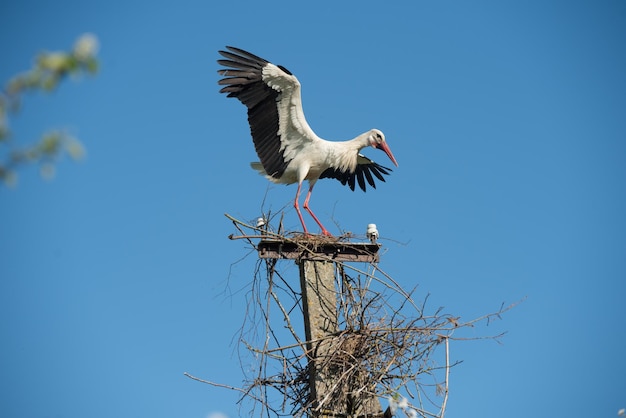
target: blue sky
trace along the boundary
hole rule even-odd
[[[0,415],[15,417],[207,417],[215,411],[234,418],[248,411],[235,404],[238,395],[189,380],[182,372],[236,386],[242,381],[235,343],[257,257],[242,243],[226,239],[235,230],[223,214],[254,221],[263,209],[275,212],[286,206],[286,227],[300,229],[290,203],[296,188],[272,185],[248,167],[255,157],[243,105],[218,93],[217,50],[235,44],[290,69],[302,81],[305,112],[312,128],[325,139],[348,139],[375,126],[383,131],[400,165],[384,184],[369,193],[353,192],[336,182],[320,181],[310,203],[330,231],[364,233],[367,223],[377,223],[385,247],[380,267],[409,289],[419,283],[417,299],[430,293],[429,306],[469,319],[498,309],[501,304],[527,299],[497,322],[471,331],[476,336],[509,331],[500,345],[488,340],[453,344],[452,357],[464,362],[452,370],[447,417],[614,416],[626,403],[626,2],[622,1],[419,1],[407,2],[151,2],[5,1],[0,7],[1,81],[29,67],[37,51],[69,49],[80,33],[92,32],[100,38],[101,71],[96,77],[65,84],[51,96],[30,95],[10,124],[16,139],[37,138],[46,128],[63,127],[82,139],[89,153],[84,163],[59,162],[56,179],[44,182],[33,168],[21,170],[18,188],[0,190]],[[385,155],[369,148],[365,154],[385,165]]]

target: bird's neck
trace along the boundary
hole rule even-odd
[[[334,160],[337,165],[337,168],[344,172],[349,171],[354,171],[356,167],[358,154],[361,149],[370,145],[369,140],[369,132],[367,132],[358,136],[352,140],[336,143],[338,145],[334,147]]]
[[[360,151],[361,149],[371,145],[370,140],[371,135],[370,131],[364,133],[349,141],[347,142],[353,143],[357,151]]]

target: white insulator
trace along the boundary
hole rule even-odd
[[[379,235],[376,225],[377,224],[368,224],[367,227],[366,237],[373,243],[378,239]]]
[[[257,220],[256,227],[259,228],[263,227],[266,223],[264,218],[260,217]]]

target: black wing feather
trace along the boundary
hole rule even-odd
[[[371,172],[380,180],[384,182],[385,182],[385,177],[384,179],[383,174],[387,175],[391,174],[388,172],[392,171],[392,170],[386,167],[380,166],[372,166],[371,168]]]
[[[366,188],[365,183],[363,172],[363,170],[359,170],[357,169],[355,174],[360,188],[363,190]]]
[[[234,97],[240,100],[248,109],[248,120],[256,151],[267,174],[279,179],[290,161],[285,161],[281,148],[281,140],[278,133],[279,127],[279,120],[277,102],[280,98],[280,93],[266,85],[262,80],[262,68],[270,62],[239,48],[227,46],[228,51],[218,51],[225,59],[219,59],[217,63],[227,68],[218,70],[219,74],[225,77],[219,80],[218,84],[223,86],[219,93],[228,93],[226,97]],[[279,67],[290,74],[284,67]]]
[[[354,172],[342,171],[336,168],[330,168],[324,171],[320,176],[320,178],[332,178],[340,181],[342,185],[348,185],[351,190],[355,191],[355,179],[362,191],[366,191],[365,178],[371,187],[376,188],[375,181],[372,174],[381,181],[385,182],[383,175],[389,175],[392,169],[380,165],[360,154],[359,153],[357,166]]]
[[[365,176],[369,185],[374,188],[376,188],[376,186],[372,176],[370,172],[370,170],[363,170],[363,173]]]

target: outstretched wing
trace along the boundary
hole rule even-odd
[[[358,153],[357,161],[357,165],[354,171],[343,171],[343,172],[336,168],[330,168],[324,171],[320,176],[320,178],[333,178],[338,180],[344,185],[348,185],[353,192],[355,188],[355,179],[362,191],[366,191],[366,181],[371,187],[376,188],[374,177],[381,181],[385,182],[383,175],[389,175],[392,169],[379,165],[372,160]]]
[[[295,76],[284,67],[275,65],[264,59],[238,48],[227,46],[228,51],[218,51],[225,59],[220,59],[217,63],[227,68],[218,70],[219,75],[225,76],[217,83],[224,86],[220,92],[239,99],[248,109],[248,119],[255,148],[264,169],[267,174],[277,179],[281,177],[289,163],[294,157],[298,149],[302,148],[304,142],[318,140],[306,121],[303,114],[300,93],[300,84]]]

